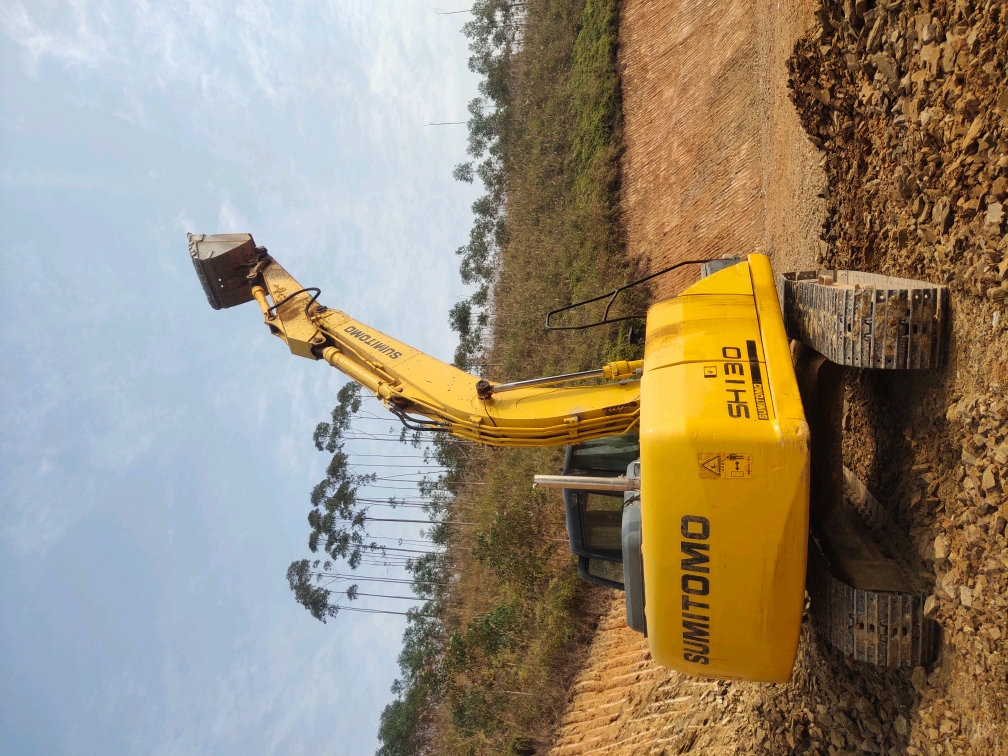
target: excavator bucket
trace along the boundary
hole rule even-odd
[[[253,300],[248,274],[266,251],[257,248],[250,234],[224,234],[206,235],[189,233],[188,238],[191,258],[209,303],[215,310],[227,308]]]

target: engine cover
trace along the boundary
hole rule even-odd
[[[654,305],[649,311],[641,392],[641,530],[646,619],[652,656],[661,665],[695,676],[781,682],[789,678],[797,650],[804,603],[809,507],[809,438],[769,261],[765,256],[753,254],[745,261],[710,275],[675,298]]]

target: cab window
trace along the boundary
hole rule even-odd
[[[610,583],[618,583],[621,587],[624,582],[623,566],[619,563],[610,562],[600,560],[588,559],[588,573],[593,577],[599,578]]]
[[[619,590],[624,590],[624,579],[623,566],[618,563],[581,556],[578,560],[578,574],[580,578],[590,583]]]
[[[581,495],[582,529],[586,550],[592,554],[618,561],[622,560],[622,521],[623,499],[622,495],[612,496],[596,493],[583,492]]]

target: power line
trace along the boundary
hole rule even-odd
[[[404,486],[388,485],[365,483],[358,484],[358,489],[376,489],[403,493],[415,490],[417,485],[422,481],[384,481],[387,483],[399,482],[407,484]],[[482,483],[466,483],[460,482],[451,484],[461,486],[486,485]],[[440,489],[444,494],[450,494],[451,491]]]
[[[366,517],[364,521],[385,522],[399,522],[408,523],[431,524],[438,525],[443,524],[450,525],[471,526],[475,526],[476,523],[456,521],[440,521],[422,520],[406,519],[384,518],[374,518]]]
[[[349,580],[365,582],[378,582],[394,584],[406,584],[411,585],[415,584],[436,587],[449,587],[449,584],[405,578],[393,578],[357,575],[346,575],[341,573],[327,572],[317,572],[313,574],[333,580]]]
[[[367,508],[382,506],[393,508],[424,509],[435,506],[433,504],[421,503],[411,503],[397,502],[391,503],[386,500],[375,499],[357,498],[357,501],[368,503]]]
[[[374,441],[393,442],[403,444],[398,438],[384,438],[360,436],[344,436],[343,439],[348,440]],[[363,456],[361,455],[349,455],[352,456]]]
[[[409,465],[401,464],[397,465],[387,464],[363,463],[369,468],[378,467],[382,468],[411,469],[414,467],[419,467],[423,465]],[[442,465],[436,465],[428,463],[423,464],[430,464],[430,467],[438,469],[449,469]],[[354,467],[353,463],[350,463],[350,466]]]
[[[416,476],[418,473],[409,472],[411,473],[389,474],[385,474],[379,477],[376,473],[374,480],[386,482],[422,482],[433,479],[428,477],[414,478],[403,480],[408,476]]]
[[[376,544],[375,549],[371,549],[371,553],[373,554],[375,550],[392,551],[422,554],[435,553],[435,550],[423,550],[409,549],[398,547],[385,546]]]
[[[439,524],[475,526],[476,523],[458,521],[438,520],[400,519],[402,518],[382,518],[364,517],[362,521],[387,522],[396,522],[411,523],[441,525]],[[337,520],[341,522],[353,522],[353,519],[341,518]]]
[[[400,557],[368,558],[364,557],[361,562],[362,565],[378,567],[391,567],[405,569],[408,567],[410,561],[408,558]]]
[[[423,460],[427,458],[421,456],[410,456],[398,457],[393,455],[373,454],[366,454],[348,453],[348,456],[357,457],[376,457],[380,459],[414,459]]]
[[[415,539],[407,537],[390,536],[378,535],[368,536],[373,539],[375,538],[380,539],[396,541],[400,543],[410,543],[423,544],[434,543],[429,539],[424,538],[420,539]]]
[[[401,506],[412,507],[446,508],[443,504],[433,500],[428,500],[421,498],[400,497],[396,496],[380,497],[367,497],[357,496],[355,501],[368,503],[375,506],[384,505],[395,507]]]
[[[340,611],[349,611],[372,614],[382,614],[393,615],[408,616],[408,612],[404,612],[385,610],[378,610],[365,608],[361,608],[342,606],[335,607]]]
[[[403,492],[413,490],[415,489],[415,484],[411,484],[410,480],[404,482],[408,484],[407,487],[390,485],[364,484],[360,484],[360,488],[375,489]]]
[[[375,480],[385,483],[400,483],[415,484],[427,482],[425,479],[405,479],[396,478],[376,477]],[[487,483],[474,481],[454,481],[447,485],[458,486],[483,486]],[[363,483],[358,484],[361,488],[365,487],[382,488],[396,488],[389,486],[380,486],[369,483]],[[438,483],[438,481],[430,481],[434,483]]]

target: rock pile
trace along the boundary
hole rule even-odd
[[[946,370],[930,377],[858,375],[848,385],[849,428],[860,441],[845,448],[845,459],[912,538],[920,567],[936,587],[926,609],[943,627],[943,649],[934,669],[918,668],[904,679],[883,680],[852,666],[838,680],[883,699],[885,684],[896,694],[912,696],[909,710],[872,709],[884,737],[866,743],[821,741],[823,753],[893,748],[900,753],[1008,753],[1008,543],[1004,534],[1008,518],[1008,344],[1004,310],[1008,296],[1008,236],[1004,235],[1008,182],[1008,3],[978,0],[845,1],[821,6],[819,33],[798,46],[789,64],[793,96],[811,140],[821,149],[828,180],[821,260],[824,267],[848,267],[948,283],[952,294],[952,326]]]
[[[804,41],[790,63],[795,100],[811,139],[824,150],[823,160],[833,178],[824,238],[828,245],[823,262],[851,265],[879,262],[891,246],[909,252],[908,264],[917,275],[935,277],[1000,302],[1008,291],[1003,230],[1008,163],[1008,92],[1005,86],[1004,60],[1008,41],[1008,6],[991,2],[973,7],[963,0],[954,4],[897,2],[868,7],[864,0],[821,8],[822,37]],[[838,258],[837,240],[843,236],[844,250]]]

